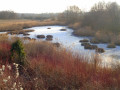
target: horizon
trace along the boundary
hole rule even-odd
[[[93,5],[101,1],[104,1],[102,0],[91,0],[91,3],[90,0],[83,0],[85,1],[81,0],[59,0],[61,1],[53,0],[49,1],[47,0],[41,1],[43,0],[32,0],[28,1],[28,0],[23,1],[25,0],[18,1],[14,0],[10,0],[10,1],[5,0],[3,1],[2,2],[0,6],[0,11],[4,11],[8,10],[13,11],[17,13],[37,13],[35,14],[44,13],[57,13],[65,11],[67,8],[67,7],[75,5],[79,7],[81,10],[85,11],[89,11]],[[120,6],[120,1],[118,0],[104,0],[105,3],[111,2],[115,2],[119,4]]]

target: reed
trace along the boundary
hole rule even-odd
[[[109,89],[107,90],[115,89],[115,88],[119,90],[120,88],[119,84],[120,82],[119,76],[120,72],[119,67],[120,66],[118,63],[114,65],[113,64],[111,68],[105,67],[101,67],[101,61],[102,61],[99,55],[92,55],[92,57],[91,58],[87,57],[84,55],[76,55],[78,54],[73,55],[72,53],[61,47],[58,48],[53,45],[52,43],[43,41],[37,41],[31,42],[31,41],[28,43],[22,43],[24,44],[24,48],[27,56],[27,59],[29,62],[30,63],[28,67],[24,67],[23,72],[21,75],[19,72],[15,72],[14,65],[17,65],[15,64],[10,64],[7,62],[5,63],[1,62],[0,69],[1,70],[3,65],[5,66],[5,70],[1,77],[2,77],[0,80],[1,85],[0,88],[4,89],[9,87],[10,88],[14,88],[12,87],[19,89],[20,85],[22,89],[31,89],[38,90],[36,89],[43,90],[61,90],[66,89],[66,90],[70,89],[74,89],[78,90],[79,89],[88,90],[92,89],[93,90],[99,89],[104,90]],[[6,60],[9,60],[9,56],[8,52],[9,52],[12,42],[11,43],[5,42],[4,43],[0,41],[0,47],[1,47],[0,52],[4,52],[2,50],[8,55],[7,58],[5,55]],[[7,66],[12,66],[11,70],[10,72]],[[4,59],[1,57],[5,54],[1,54],[0,56],[0,60]],[[14,75],[18,75],[16,79]],[[15,73],[19,73],[20,74],[15,74]],[[10,78],[10,80],[7,79]]]

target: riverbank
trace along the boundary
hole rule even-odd
[[[115,45],[120,46],[120,40],[119,35],[120,37],[120,33],[118,32],[114,33],[116,32],[107,31],[99,30],[95,30],[88,26],[84,27],[82,27],[80,22],[76,22],[78,23],[70,24],[67,26],[71,28],[74,30],[73,35],[78,36],[84,36],[89,37],[89,36],[94,38],[90,39],[90,42],[94,44],[104,43],[103,44],[105,43],[109,45],[107,46],[109,48],[114,48],[117,46]],[[108,46],[110,45],[113,45],[111,47]]]
[[[120,33],[116,34],[111,32],[102,32],[98,30],[98,31],[93,30],[89,27],[85,27],[83,28],[81,27],[81,23],[79,22],[71,24],[68,24],[68,25],[64,22],[59,21],[55,20],[50,20],[51,19],[47,20],[40,21],[34,20],[0,20],[0,32],[4,32],[7,31],[10,33],[14,33],[12,34],[16,33],[14,34],[21,32],[21,30],[32,27],[39,26],[44,26],[48,25],[46,26],[53,25],[67,25],[68,27],[73,29],[74,30],[73,35],[80,36],[90,36],[94,37],[89,41],[94,44],[103,43],[108,43],[108,45],[110,44],[114,45],[112,46],[115,47],[115,45],[120,45],[119,34]],[[23,32],[26,36],[28,34],[24,32]]]
[[[112,68],[104,67],[100,67],[101,63],[101,60],[98,55],[92,56],[92,58],[87,58],[83,55],[72,55],[72,53],[63,48],[59,48],[53,45],[52,43],[44,41],[31,41],[31,39],[29,43],[24,43],[24,39],[21,39],[26,57],[26,59],[29,63],[29,65],[25,66],[25,70],[17,72],[19,74],[15,74],[14,64],[18,69],[19,63],[15,64],[11,63],[8,63],[10,59],[10,53],[11,45],[19,38],[14,37],[10,40],[9,41],[7,35],[3,36],[0,36],[0,48],[1,46],[0,50],[0,61],[1,61],[0,65],[1,69],[0,76],[1,77],[0,82],[0,88],[4,89],[7,88],[15,88],[19,89],[20,88],[27,89],[31,89],[38,90],[36,89],[43,90],[60,90],[67,89],[65,90],[72,89],[79,89],[90,90],[90,89],[94,90],[99,89],[104,90],[109,89],[107,90],[113,89],[115,88],[119,90],[120,89],[119,82],[120,82],[119,75],[120,71],[119,66],[118,64],[112,65]],[[14,56],[14,58],[17,57],[18,56]],[[16,84],[15,85],[15,86],[12,85]]]
[[[64,22],[60,22],[56,20],[57,21],[53,20],[55,21],[49,19],[41,21],[37,20],[28,20],[22,19],[24,20],[20,19],[17,19],[19,20],[0,20],[0,32],[10,31],[14,31],[23,30],[23,29],[37,26],[53,25],[64,25]]]

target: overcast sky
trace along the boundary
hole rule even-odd
[[[117,2],[120,6],[120,0],[1,0],[0,3],[0,11],[5,10],[12,10],[16,12],[23,13],[39,13],[54,12],[61,12],[65,10],[68,6],[75,5],[79,6],[79,8],[86,11],[90,10],[91,6],[92,6],[96,3],[100,1],[111,2]]]

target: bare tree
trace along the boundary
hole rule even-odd
[[[82,12],[81,11],[79,8],[80,7],[75,6],[72,6],[68,7],[69,8],[65,11],[64,12],[64,16],[67,23],[73,23],[79,20],[80,17],[79,17]]]

